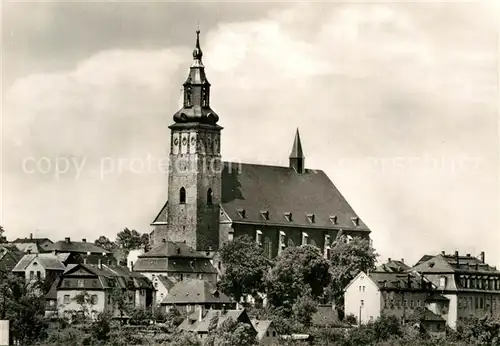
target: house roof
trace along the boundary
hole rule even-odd
[[[91,264],[77,264],[75,265],[69,265],[65,272],[63,273],[63,277],[70,276],[81,268],[86,271],[99,277],[104,288],[115,287],[117,283],[120,287],[125,288],[132,286],[136,288],[153,288],[151,281],[140,273],[132,272],[126,267],[115,265],[100,265],[102,266]]]
[[[160,272],[183,273],[206,273],[217,274],[217,269],[212,264],[209,259],[205,258],[155,258],[139,257],[135,263],[133,269],[136,272]]]
[[[424,273],[475,273],[500,274],[500,272],[494,267],[492,267],[473,256],[458,256],[458,258],[454,255],[439,254],[435,256],[424,256],[412,270]]]
[[[14,243],[37,243],[37,244],[48,241],[48,242],[53,243],[49,238],[31,238],[33,237],[27,238],[18,238],[11,242]]]
[[[202,252],[197,251],[192,248],[183,242],[177,242],[169,241],[165,240],[156,245],[149,251],[137,257],[142,258],[156,258],[160,257],[177,258],[211,258],[212,256]]]
[[[436,314],[430,310],[426,308],[424,311],[423,321],[432,321],[441,322],[445,322],[445,320],[440,316]]]
[[[161,282],[161,284],[169,290],[175,285],[177,281],[173,278],[168,278],[167,276],[163,275],[158,275],[154,278]]]
[[[62,240],[64,241],[59,241],[46,247],[46,251],[69,252],[86,253],[103,254],[101,253],[111,254],[110,252],[96,245],[89,242],[81,242]]]
[[[272,324],[272,320],[262,320],[252,319],[251,321],[252,325],[257,332],[257,339],[260,340],[264,337],[266,336],[266,332],[268,331]]]
[[[218,290],[206,281],[197,279],[189,279],[191,280],[182,281],[175,284],[170,290],[161,303],[162,304],[212,304],[216,303],[223,304],[229,304],[234,303],[233,300],[223,293]]]
[[[400,273],[405,272],[411,269],[411,267],[407,265],[402,261],[394,260],[390,260],[386,263],[382,264],[376,268],[376,271],[381,272],[391,272]]]
[[[339,319],[336,311],[332,305],[318,305],[316,311],[312,317],[312,324],[318,326],[345,326]]]
[[[18,250],[23,252],[24,253],[32,253],[32,254],[36,253],[40,253],[43,251],[42,250],[38,244],[34,242],[29,243],[23,242],[25,243],[15,243],[16,246]]]
[[[288,167],[224,162],[224,167],[222,173],[222,208],[234,223],[264,224],[323,229],[339,229],[369,232],[368,228],[353,210],[347,201],[328,177],[323,171],[308,169],[302,174],[297,173],[294,169]],[[152,223],[165,223],[167,219],[166,211],[167,203]],[[266,219],[263,215],[262,211],[268,211]],[[291,219],[286,217],[287,212],[291,214]],[[243,217],[241,210],[245,211]],[[309,218],[312,214],[315,218]],[[331,220],[335,219],[335,223]]]
[[[13,269],[12,272],[24,272],[29,264],[35,262],[41,265],[44,269],[49,270],[54,270],[63,272],[66,268],[60,259],[60,258],[55,255],[47,253],[40,254],[25,254]]]
[[[209,310],[204,313],[201,321],[199,321],[199,312],[195,312],[187,317],[179,326],[178,329],[181,330],[190,331],[200,333],[208,333],[210,323],[212,319],[216,316],[218,317],[217,327],[220,327],[224,322],[230,318],[234,321],[244,322],[248,321],[251,325],[251,322],[247,315],[245,309],[241,310]]]
[[[24,255],[24,253],[18,250],[14,244],[5,244],[0,247],[0,270],[6,272],[10,271],[14,268]]]
[[[385,272],[370,272],[367,276],[377,285],[380,290],[396,290],[400,289],[423,290],[427,289],[430,283],[426,281],[420,276],[419,276],[414,273],[407,273]]]

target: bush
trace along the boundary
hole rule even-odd
[[[144,309],[139,308],[135,309],[130,313],[129,324],[134,325],[138,325],[145,326],[150,324],[150,322],[153,318],[151,311]]]

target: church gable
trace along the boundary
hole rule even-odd
[[[152,225],[166,224],[167,222],[168,205],[168,201],[167,201],[162,208],[155,218],[151,224]]]

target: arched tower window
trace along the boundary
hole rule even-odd
[[[212,190],[210,187],[207,192],[207,203],[208,205],[212,205],[213,203],[213,195]]]
[[[179,199],[181,204],[185,204],[186,202],[186,191],[184,187],[181,187],[180,191],[179,192]]]

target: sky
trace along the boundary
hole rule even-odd
[[[179,106],[181,84],[185,81],[192,58],[196,27],[199,22],[207,76],[212,85],[211,104],[224,128],[221,141],[223,160],[286,166],[296,128],[300,130],[307,167],[324,170],[370,229],[373,242],[382,262],[389,257],[413,263],[426,253],[455,252],[477,254],[485,250],[487,263],[500,266],[498,79],[498,20],[500,7],[493,2],[355,2],[315,3],[271,2],[240,3],[214,2],[67,2],[2,2],[2,113],[1,222],[10,238],[32,234],[58,240],[65,237],[94,239],[102,235],[112,238],[125,227],[149,233],[150,224],[167,198],[167,178],[159,162],[169,153],[169,126]]]

